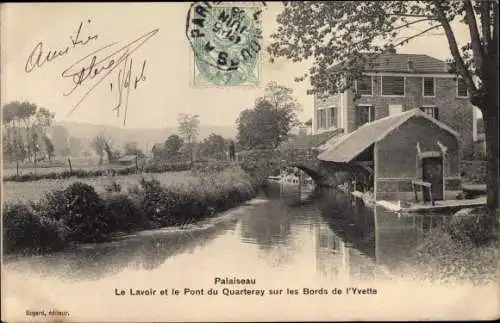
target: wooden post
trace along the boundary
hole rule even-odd
[[[138,161],[138,157],[136,154],[135,159],[136,170],[139,170]]]
[[[72,169],[72,164],[69,156],[68,158],[68,162],[70,170],[70,174],[72,174],[73,170]]]
[[[19,160],[16,160],[16,176],[19,177]]]

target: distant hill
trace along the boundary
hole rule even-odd
[[[129,141],[135,141],[143,150],[147,147],[149,151],[153,144],[163,142],[168,138],[168,136],[177,132],[177,128],[121,128],[112,126],[73,122],[58,122],[55,124],[65,127],[68,131],[70,136],[76,137],[81,139],[85,142],[90,142],[92,138],[101,133],[107,138],[110,138],[114,144],[120,146]],[[205,139],[210,133],[215,133],[227,138],[235,138],[237,132],[236,127],[222,126],[199,125],[199,139]]]

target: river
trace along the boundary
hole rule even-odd
[[[83,245],[66,251],[39,256],[4,257],[5,292],[10,310],[23,312],[27,309],[53,308],[69,311],[73,319],[103,320],[102,313],[106,313],[105,320],[138,320],[167,319],[162,309],[169,308],[168,319],[195,320],[224,319],[257,319],[276,315],[285,320],[292,312],[283,311],[280,302],[290,301],[289,297],[317,297],[319,301],[297,303],[319,312],[318,319],[334,310],[336,318],[387,318],[387,313],[380,310],[381,303],[380,294],[397,301],[402,289],[407,292],[420,283],[400,279],[410,275],[409,259],[413,251],[422,240],[426,231],[449,217],[445,215],[403,217],[379,208],[372,209],[338,191],[320,188],[304,199],[296,187],[283,188],[278,184],[268,184],[256,199],[216,217],[184,228],[170,228],[136,233],[108,243]],[[273,288],[281,291],[281,298],[249,296],[223,296],[222,288],[234,289],[235,285],[221,285],[214,282],[217,277],[221,280],[236,278],[255,279],[256,283],[248,287],[266,290]],[[369,295],[356,301],[357,306],[364,303],[365,312],[354,311],[351,296],[339,298],[325,311],[321,290],[326,289],[330,295],[335,288],[347,293],[347,288],[364,288]],[[151,297],[145,296],[118,296],[120,291],[146,290],[150,288],[172,292],[170,288],[179,288],[180,296]],[[419,309],[400,304],[394,314],[403,313],[402,319]],[[410,294],[428,303],[429,309],[439,311],[438,305],[426,299],[426,292]],[[209,288],[219,289],[219,296],[206,299]],[[241,307],[243,303],[249,306],[232,312],[232,306]],[[276,306],[269,306],[269,298],[275,298]],[[316,290],[316,295],[307,295],[308,290]],[[308,319],[296,314],[293,319]],[[399,288],[385,288],[389,283]],[[295,289],[300,296],[292,296]],[[443,289],[444,296],[450,291]],[[33,295],[27,300],[26,293]]]

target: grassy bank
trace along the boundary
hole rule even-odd
[[[79,178],[86,178],[106,176],[111,176],[128,175],[138,173],[139,171],[135,166],[131,166],[127,167],[114,165],[98,168],[76,169],[70,171],[68,168],[51,171],[46,170],[41,172],[35,173],[31,172],[17,176],[17,174],[4,175],[2,179],[5,182],[28,182],[49,179],[53,180],[58,179],[65,179],[74,177]],[[149,173],[159,173],[185,171],[191,169],[192,165],[188,162],[184,163],[166,163],[158,164],[158,163],[145,166],[140,172]]]
[[[105,188],[104,192],[98,193],[94,187],[86,183],[74,182],[65,188],[50,191],[40,200],[5,203],[3,211],[3,221],[4,251],[8,253],[27,251],[48,251],[59,250],[74,242],[102,242],[121,232],[126,232],[192,223],[237,205],[255,196],[255,191],[248,176],[240,168],[230,167],[223,170],[201,169],[185,174],[184,180],[165,185],[160,180],[153,177],[141,178],[134,184],[129,184],[125,191],[120,182],[113,182]]]
[[[434,228],[414,252],[411,258],[409,272],[425,272],[427,276],[415,278],[454,284],[458,281],[466,281],[480,284],[496,281],[498,273],[498,252],[499,248],[498,233],[498,221],[493,217],[486,216],[484,208],[477,208],[469,215],[456,216],[447,224]]]
[[[150,180],[153,179],[157,180],[164,186],[178,185],[186,182],[195,183],[198,181],[197,176],[191,176],[202,171],[221,171],[231,166],[226,163],[221,163],[213,165],[207,165],[200,163],[194,163],[189,171],[174,171],[162,172],[163,169],[161,165],[157,165],[158,168],[149,167],[148,172],[139,173],[135,171],[128,174],[108,173],[104,176],[63,177],[55,179],[41,179],[34,181],[3,181],[3,201],[10,203],[22,201],[31,201],[38,200],[44,197],[45,193],[49,191],[66,188],[77,180],[83,183],[93,186],[99,194],[105,193],[108,187],[113,185],[113,183],[118,183],[124,191],[128,191],[129,188],[133,187],[143,178]]]

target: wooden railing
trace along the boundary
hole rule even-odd
[[[430,201],[433,206],[435,204],[432,195],[432,190],[431,192],[432,185],[431,183],[419,180],[412,180],[412,189],[414,194],[414,198],[415,202],[419,202],[419,198],[418,193],[421,192],[422,196],[422,202],[426,202]]]

